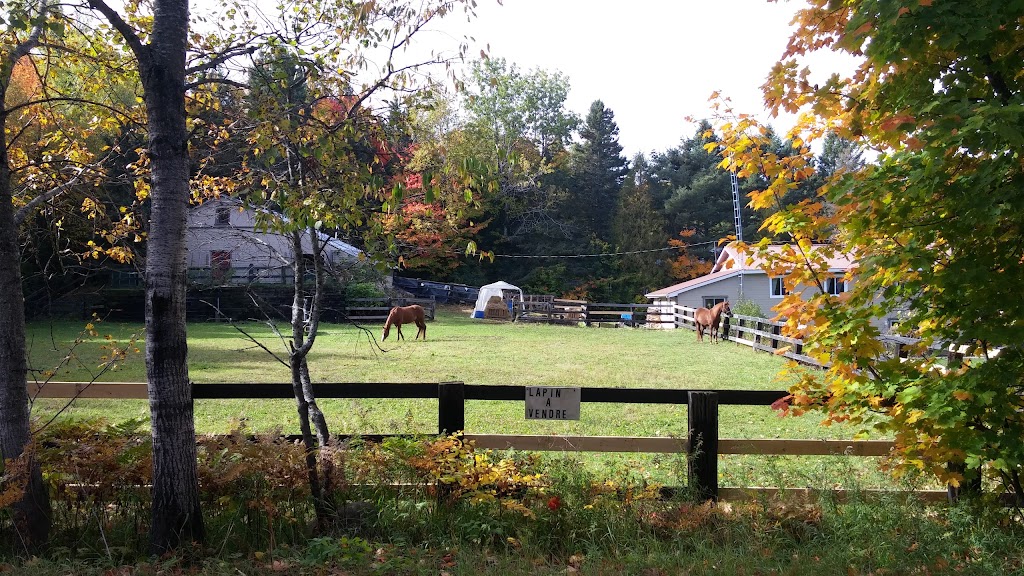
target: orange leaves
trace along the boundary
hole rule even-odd
[[[873,23],[867,22],[858,27],[853,33],[854,36],[864,36],[868,34],[874,27]]]
[[[710,272],[712,267],[712,263],[701,260],[691,254],[687,250],[687,244],[684,240],[695,235],[696,231],[692,229],[689,229],[680,231],[679,236],[682,240],[678,239],[669,239],[669,245],[679,249],[678,255],[674,260],[670,261],[670,275],[673,279],[682,280],[687,280],[701,276]]]
[[[42,88],[42,82],[30,57],[26,55],[16,63],[11,71],[11,75],[7,89],[5,103],[8,107],[23,104],[38,94]]]
[[[884,131],[891,131],[899,129],[904,130],[909,127],[913,127],[915,123],[915,118],[909,114],[896,114],[886,118],[879,124],[879,128]]]

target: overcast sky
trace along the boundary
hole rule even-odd
[[[479,0],[478,17],[470,23],[455,15],[442,26],[444,33],[473,35],[479,45],[470,55],[489,44],[492,57],[503,57],[525,71],[538,67],[567,75],[571,84],[567,107],[583,116],[597,98],[614,112],[625,153],[630,157],[637,152],[664,151],[694,133],[695,126],[685,121],[686,116],[700,118],[709,116],[708,96],[716,90],[731,97],[737,112],[764,114],[759,88],[771,67],[780,57],[788,40],[792,17],[803,1],[727,0],[505,0],[501,6],[494,0]],[[827,68],[850,67],[849,60],[827,58],[816,61],[815,78]],[[792,119],[771,121],[781,132],[791,127]]]

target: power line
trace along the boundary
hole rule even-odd
[[[591,254],[559,255],[514,255],[497,253],[493,254],[495,258],[539,259],[566,259],[629,255],[659,252],[675,250],[683,250],[695,247],[718,244],[718,241],[708,241],[676,247],[668,247],[653,249]]]

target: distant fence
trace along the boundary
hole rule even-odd
[[[823,363],[804,353],[804,340],[782,335],[782,329],[785,323],[781,321],[732,313],[721,317],[721,338],[750,347],[755,350],[767,352],[785,357],[806,365],[827,369],[829,363]],[[907,349],[919,343],[920,339],[887,334],[878,338],[886,346],[888,355],[894,358],[908,358]],[[928,348],[928,354],[932,356],[944,355],[948,361],[958,361],[964,359],[967,346],[950,346],[943,344],[934,344]],[[672,314],[676,327],[696,330],[693,317],[695,309],[678,305],[672,305]],[[939,369],[945,369],[940,365],[935,365]]]
[[[395,276],[393,280],[394,287],[401,289],[419,298],[433,299],[440,304],[458,303],[467,304],[475,303],[479,293],[479,288],[462,284],[437,282],[412,278],[407,278]]]
[[[348,299],[344,311],[345,318],[353,322],[384,322],[392,308],[396,306],[406,306],[417,304],[424,308],[425,316],[432,321],[435,317],[436,311],[436,301],[431,298],[357,298],[355,299]]]
[[[742,390],[711,390],[628,388],[581,388],[581,403],[656,404],[686,405],[688,432],[687,438],[476,434],[466,433],[465,418],[466,401],[525,401],[526,387],[510,385],[469,385],[459,382],[439,383],[345,383],[313,384],[317,398],[438,399],[438,434],[461,432],[479,448],[503,450],[508,449],[547,451],[643,453],[683,453],[687,454],[689,490],[705,499],[743,499],[766,494],[809,495],[809,490],[800,488],[720,488],[718,480],[718,456],[723,454],[886,456],[894,444],[888,441],[751,439],[719,439],[719,405],[767,406],[787,395],[786,391]],[[146,383],[97,383],[53,382],[40,386],[30,384],[30,393],[35,397],[63,398],[146,399]],[[194,399],[289,399],[293,398],[291,384],[195,384],[192,391]],[[955,496],[951,491],[931,490],[909,493],[925,500],[938,501]],[[842,498],[845,491],[832,491]],[[362,436],[366,438],[380,438],[384,436]]]
[[[672,318],[663,318],[658,315],[648,315],[650,308],[660,308],[660,305],[648,303],[594,303],[581,300],[560,299],[550,295],[526,295],[521,303],[517,302],[516,321],[569,325],[606,326],[644,327],[649,325],[672,324],[676,321]]]
[[[236,294],[213,289],[207,294],[195,290],[189,294],[187,300],[187,318],[191,321],[202,320],[225,321],[259,318],[266,314],[271,314],[283,319],[290,318],[293,295],[288,293],[246,292],[243,299]],[[347,298],[342,294],[327,293],[323,296],[321,307],[321,319],[326,322],[337,323],[370,323],[383,322],[392,307],[419,304],[424,308],[427,318],[434,320],[436,305],[433,299],[413,298]],[[304,308],[309,308],[309,299],[304,302]]]

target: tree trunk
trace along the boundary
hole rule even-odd
[[[315,281],[315,292],[307,313],[305,305],[305,266],[303,261],[302,228],[291,231],[292,240],[294,283],[291,324],[292,328],[292,344],[290,355],[293,393],[296,400],[301,432],[306,453],[307,474],[318,522],[322,527],[328,519],[328,508],[324,488],[321,483],[318,462],[318,445],[323,446],[329,439],[329,434],[324,416],[318,406],[313,391],[306,358],[312,346],[318,325],[322,271],[320,267],[321,280]],[[314,260],[319,257],[315,241],[313,245]],[[307,321],[311,337],[306,338]],[[316,427],[316,437],[314,438],[311,423]]]
[[[24,491],[12,507],[16,537],[28,551],[33,551],[47,542],[52,521],[49,495],[43,482],[40,468],[31,448],[30,408],[27,387],[28,367],[25,336],[26,330],[18,228],[15,214],[12,177],[7,136],[9,114],[6,105],[7,92],[16,63],[38,46],[44,31],[41,24],[35,24],[26,38],[3,49],[0,64],[0,129],[5,134],[0,143],[0,476],[7,474],[11,480],[23,484]],[[50,9],[46,2],[40,2],[35,6],[25,7],[38,10],[38,19],[44,22]],[[5,468],[8,464],[23,467],[20,475],[11,474],[15,470]]]
[[[192,395],[188,373],[185,310],[187,274],[185,232],[189,196],[189,164],[185,104],[185,60],[188,26],[188,0],[156,0],[151,43],[138,54],[146,104],[149,149],[152,180],[152,207],[146,258],[146,360],[153,442],[152,524],[150,538],[151,552],[159,554],[175,548],[182,543],[201,542],[205,535],[200,508]]]
[[[19,538],[27,550],[34,549],[47,541],[51,524],[51,509],[47,491],[43,483],[39,464],[30,451],[26,452],[31,440],[29,402],[27,390],[27,364],[25,334],[24,300],[20,270],[20,253],[17,228],[14,219],[14,209],[6,143],[0,150],[0,455],[5,461],[27,456],[27,477],[22,480],[25,484],[25,491],[13,507],[15,527]],[[6,126],[6,113],[0,112],[0,126]]]

